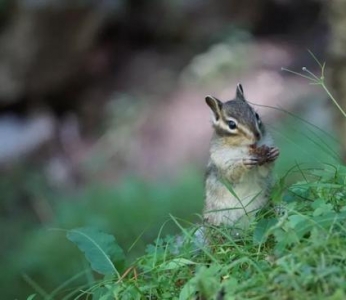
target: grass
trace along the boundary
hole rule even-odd
[[[37,193],[33,186],[40,190],[40,197],[52,207],[54,218],[43,225],[31,228],[16,241],[18,245],[17,250],[7,253],[2,261],[1,282],[11,282],[11,287],[1,289],[4,299],[22,299],[29,294],[36,293],[35,299],[130,299],[195,299],[199,293],[202,299],[214,299],[226,292],[226,299],[264,299],[268,298],[289,299],[329,299],[342,299],[345,289],[342,268],[345,262],[346,248],[343,236],[346,231],[343,216],[345,201],[345,169],[330,155],[331,151],[323,151],[321,139],[325,139],[325,134],[317,130],[315,135],[309,135],[313,141],[304,137],[310,132],[302,122],[298,131],[292,126],[285,126],[285,130],[277,129],[280,134],[276,138],[282,151],[276,173],[276,185],[273,191],[273,202],[277,205],[284,207],[282,217],[272,207],[261,213],[246,232],[236,239],[228,228],[208,228],[214,240],[210,246],[197,251],[192,241],[201,219],[193,214],[201,211],[203,199],[203,172],[184,172],[173,182],[149,183],[139,179],[128,178],[116,186],[90,186],[76,195],[71,195],[71,199],[44,192],[38,178],[34,176],[35,184],[31,185],[33,196]],[[85,226],[97,228],[114,236],[118,245],[123,249],[125,256],[124,266],[116,268],[118,274],[99,274],[93,270],[74,244],[66,239],[64,231],[50,230],[54,228],[71,229]],[[312,149],[313,144],[316,152],[312,157],[299,150],[306,148]],[[298,230],[305,224],[310,224],[303,233]],[[291,161],[291,153],[299,154]],[[336,145],[328,142],[332,150]],[[177,247],[177,234],[181,245]]]
[[[115,185],[91,185],[80,191],[69,196],[57,194],[44,188],[45,184],[41,179],[32,175],[28,177],[26,173],[16,180],[4,179],[3,189],[21,194],[19,190],[9,184],[14,181],[17,186],[22,186],[22,179],[31,189],[26,201],[30,203],[37,200],[43,201],[53,214],[51,219],[41,223],[36,223],[23,212],[18,218],[0,219],[3,226],[5,244],[2,244],[0,282],[5,283],[11,281],[11,285],[2,284],[1,291],[2,299],[23,299],[35,290],[42,299],[60,299],[61,294],[66,294],[71,288],[93,282],[100,277],[94,275],[75,246],[66,239],[64,231],[54,229],[68,229],[86,226],[100,229],[116,236],[118,244],[124,249],[127,265],[145,251],[146,245],[156,238],[160,227],[170,213],[195,223],[199,218],[193,213],[201,211],[203,199],[203,179],[196,171],[187,171],[180,174],[179,178],[152,183],[139,178],[127,178]],[[179,229],[172,223],[164,227],[162,234],[177,233]],[[10,200],[21,199],[16,195],[8,193],[6,200],[9,202],[8,211],[14,204]],[[34,179],[34,184],[28,183],[29,179]],[[18,177],[19,171],[13,176]]]
[[[228,228],[216,227],[206,227],[209,245],[195,243],[197,226],[189,224],[172,216],[170,222],[176,225],[181,231],[180,239],[175,236],[159,236],[154,244],[148,246],[145,253],[120,271],[120,277],[109,275],[91,285],[82,292],[76,289],[74,294],[65,299],[73,299],[78,296],[90,299],[306,299],[344,299],[346,295],[346,275],[344,271],[346,260],[346,168],[340,167],[325,166],[325,169],[306,171],[304,181],[298,182],[283,190],[279,200],[280,208],[272,207],[260,213],[250,227],[240,235],[236,236]]]
[[[56,288],[53,293],[44,293],[36,286],[36,299],[305,299],[344,299],[346,295],[346,275],[344,271],[346,260],[346,167],[337,164],[333,157],[333,163],[322,164],[323,156],[319,160],[310,162],[314,167],[297,163],[287,171],[283,172],[272,192],[273,205],[260,212],[249,228],[237,236],[228,228],[206,226],[209,245],[198,242],[199,222],[186,221],[184,217],[176,218],[177,211],[170,216],[157,231],[155,242],[148,245],[144,254],[137,255],[131,260],[125,259],[124,264],[116,269],[114,273],[97,275],[93,266],[98,260],[89,256],[88,260],[91,266],[85,266],[82,280],[76,281],[72,278]],[[106,255],[110,247],[99,242],[100,247]],[[122,234],[118,232],[114,235],[122,246]],[[84,252],[91,248],[79,243],[78,247]],[[134,247],[141,241],[141,236],[137,239],[133,237]],[[148,200],[156,194],[155,189],[148,196]],[[175,227],[177,234],[167,235]],[[133,245],[124,250],[126,256]],[[325,151],[325,157],[330,157],[330,151]],[[130,191],[127,200],[135,196]],[[183,193],[180,199],[180,203],[184,203]],[[98,240],[90,234],[89,239]],[[192,192],[187,198],[194,197]],[[106,207],[102,214],[110,208]],[[174,197],[181,195],[173,193]],[[139,194],[144,195],[143,189]],[[87,278],[84,273],[89,274]]]

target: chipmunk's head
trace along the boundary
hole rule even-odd
[[[217,136],[225,139],[229,144],[242,146],[251,145],[259,141],[264,136],[264,127],[259,116],[255,111],[248,103],[245,99],[242,85],[238,83],[236,91],[236,97],[232,100],[223,103],[223,102],[212,96],[207,96],[205,99],[212,112],[212,120],[216,135]]]

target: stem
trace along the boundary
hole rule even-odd
[[[323,65],[326,63],[322,63],[324,64],[322,65],[315,55],[313,53],[311,50],[307,49],[307,50],[309,53],[320,67],[322,69],[323,69]]]
[[[344,110],[341,107],[333,96],[328,89],[323,81],[322,80],[321,85],[327,94],[337,107],[341,113],[342,113],[345,118],[346,118],[346,114]]]
[[[315,77],[315,81],[318,82],[320,81],[320,78],[319,78],[313,73],[305,67],[303,67],[302,70],[306,72],[312,76],[314,79]]]
[[[281,70],[288,72],[307,79],[310,81],[310,84],[323,86],[322,87],[329,97],[334,103],[339,110],[346,119],[346,113],[339,104],[334,97],[330,92],[326,85],[325,86],[324,77],[325,63],[321,64],[313,54],[308,50],[315,60],[319,65],[321,68],[321,78],[319,78],[305,67],[302,68],[303,71],[308,73],[311,76],[307,76],[300,73],[285,68],[281,68]]]
[[[281,68],[282,71],[285,71],[296,75],[302,77],[311,81],[315,81],[315,79],[310,77],[294,71],[284,68]]]

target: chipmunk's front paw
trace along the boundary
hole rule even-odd
[[[249,168],[249,169],[259,165],[260,163],[259,158],[255,157],[247,157],[249,158],[244,158],[242,161],[243,165],[247,168]]]
[[[270,147],[269,151],[267,153],[267,162],[271,162],[275,161],[278,157],[280,153],[280,152],[279,148],[275,147]]]

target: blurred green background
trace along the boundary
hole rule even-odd
[[[1,0],[0,6],[0,221],[3,240],[0,245],[1,273],[1,299],[24,299],[36,290],[49,294],[62,284],[67,283],[55,299],[90,279],[85,260],[75,246],[66,239],[64,230],[79,227],[92,226],[114,235],[127,254],[128,261],[135,259],[160,234],[173,234],[179,231],[170,219],[169,214],[190,222],[199,222],[203,204],[203,180],[211,131],[208,108],[203,99],[209,93],[225,101],[234,97],[236,83],[242,82],[248,99],[261,114],[281,151],[281,155],[276,167],[276,180],[288,174],[287,185],[300,177],[300,170],[341,161],[340,154],[344,149],[336,128],[341,126],[325,93],[318,87],[309,85],[305,79],[281,71],[281,67],[299,71],[303,65],[319,75],[320,68],[305,49],[309,48],[322,61],[328,60],[331,54],[329,47],[333,38],[328,9],[335,1],[279,1],[275,0],[217,1],[150,1],[139,3],[129,0],[100,1],[84,0],[79,1],[57,0],[38,1],[24,0],[11,1]]]

